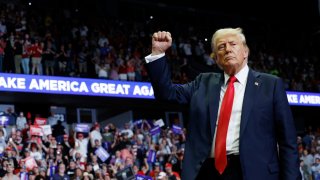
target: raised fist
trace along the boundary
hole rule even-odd
[[[170,47],[171,47],[172,43],[172,38],[170,32],[164,31],[157,31],[159,32],[155,32],[152,37],[152,55],[157,55],[163,53]]]

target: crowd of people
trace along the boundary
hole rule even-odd
[[[97,18],[87,22],[78,17],[72,15],[71,11],[67,11],[62,15],[45,13],[10,4],[2,4],[1,8],[0,33],[0,72],[15,73],[82,77],[99,78],[114,80],[143,81],[149,81],[144,64],[144,56],[150,47],[149,39],[154,30],[148,27],[144,22],[133,22],[112,18],[101,19]],[[284,48],[282,52],[265,49],[263,44],[259,45],[252,44],[253,49],[250,53],[249,65],[254,69],[283,77],[287,90],[319,92],[319,73],[315,70],[319,65],[319,59],[312,54],[299,55]],[[210,39],[205,42],[194,27],[180,32],[173,32],[177,38],[173,40],[173,45],[167,53],[172,66],[172,78],[174,82],[179,83],[187,82],[193,79],[192,73],[198,74],[204,69],[194,69],[193,64],[200,64],[205,70],[214,71],[218,69],[211,53]]]
[[[183,159],[185,146],[185,140],[187,132],[185,128],[179,128],[179,126],[165,125],[157,129],[158,125],[157,120],[150,120],[142,119],[128,122],[118,127],[111,123],[101,127],[99,123],[95,123],[90,126],[88,131],[71,128],[71,125],[59,120],[57,116],[53,113],[47,118],[45,124],[51,127],[49,133],[43,132],[43,134],[34,134],[32,129],[37,123],[31,114],[20,112],[18,116],[10,107],[4,114],[11,119],[4,125],[0,126],[0,179],[7,179],[58,179],[64,178],[77,180],[88,179],[122,179],[121,174],[127,170],[126,177],[132,177],[156,180],[157,179],[181,179],[181,167]],[[316,180],[320,178],[320,131],[309,127],[304,134],[300,134],[297,138],[300,161],[300,170],[304,180]],[[101,156],[96,150],[102,148],[106,152],[107,156]]]
[[[42,130],[42,133],[36,132],[35,128],[39,127],[39,121],[28,119],[32,116],[28,113],[26,117],[22,111],[17,117],[14,112],[8,109],[5,114],[10,120],[5,124],[0,127],[0,151],[1,155],[0,172],[0,178],[5,179],[22,179],[26,177],[31,180],[34,179],[76,179],[126,179],[138,177],[144,179],[180,179],[181,163],[183,159],[186,130],[177,126],[173,129],[170,125],[157,126],[156,120],[147,120],[143,119],[125,123],[122,127],[117,127],[111,123],[101,127],[98,122],[91,125],[88,131],[82,128],[68,128],[68,125],[60,120],[52,113],[46,120],[44,126],[48,125],[50,130]],[[122,175],[127,168],[128,173]],[[103,155],[96,151],[103,151]]]
[[[103,127],[96,123],[91,126],[89,131],[73,130],[67,130],[68,125],[52,117],[48,117],[45,125],[49,125],[50,132],[35,133],[34,128],[38,127],[34,119],[21,113],[17,116],[8,109],[9,119],[8,124],[2,125],[0,129],[0,179],[114,179],[128,169],[138,178],[151,179],[180,179],[181,163],[183,159],[186,134],[186,129],[175,130],[172,126],[166,125],[158,129],[154,120],[139,120],[117,127],[111,123]],[[149,81],[148,75],[144,65],[144,56],[149,48],[151,31],[147,30],[142,22],[127,22],[115,19],[91,23],[77,19],[69,13],[63,14],[62,18],[58,20],[56,16],[48,14],[43,15],[9,3],[0,5],[0,72],[11,73],[99,78],[114,80],[133,81]],[[319,59],[312,55],[298,56],[291,52],[284,52],[280,53],[253,48],[248,64],[254,69],[282,77],[287,90],[320,92],[319,84],[320,74],[316,70],[319,66]],[[194,63],[198,63],[215,70],[217,66],[207,43],[189,31],[187,37],[177,35],[167,55],[172,67],[172,80],[177,83],[184,83],[190,81],[189,71]],[[300,170],[305,180],[320,178],[320,149],[319,132],[313,132],[309,130],[307,134],[298,137],[299,150],[301,159]],[[104,153],[102,157],[100,151]]]
[[[311,127],[308,127],[305,134],[298,136],[297,140],[300,157],[300,169],[302,174],[303,180],[316,180],[320,179],[320,132],[318,127],[315,131],[315,129]]]

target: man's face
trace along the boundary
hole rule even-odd
[[[7,171],[10,173],[12,173],[14,169],[14,165],[10,163],[8,163],[7,166]]]
[[[76,166],[75,161],[74,163],[73,161],[69,163],[69,165],[71,169],[75,169]]]
[[[165,169],[167,173],[171,173],[172,172],[172,168],[170,167],[165,167]]]
[[[248,49],[243,43],[241,40],[240,36],[231,34],[227,34],[222,36],[216,40],[216,45],[215,49],[216,59],[217,64],[229,75],[233,75],[240,71],[246,64],[246,60],[248,56]]]
[[[68,142],[68,137],[66,136],[63,137],[64,142]]]
[[[59,167],[59,171],[60,173],[64,173],[65,171],[65,165],[64,164],[60,164]]]

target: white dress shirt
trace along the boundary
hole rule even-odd
[[[234,98],[231,115],[230,119],[227,133],[226,146],[226,150],[228,155],[231,154],[239,154],[239,144],[240,126],[242,110],[244,94],[249,70],[248,66],[246,65],[243,69],[238,72],[235,76],[238,80],[234,83],[235,95],[234,93]],[[221,88],[220,95],[219,109],[216,124],[216,129],[213,141],[211,157],[214,157],[215,140],[216,136],[218,122],[220,114],[220,109],[221,105],[225,92],[227,88],[227,82],[229,78],[229,75],[225,74],[224,73],[225,81]]]
[[[165,53],[160,53],[162,54],[155,55],[151,55],[151,54],[145,57],[146,63],[149,63],[156,60],[161,58],[161,57],[165,56]]]

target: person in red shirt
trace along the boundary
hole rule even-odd
[[[181,179],[179,173],[176,172],[172,170],[172,164],[170,163],[166,163],[165,166],[165,170],[167,174],[169,180],[174,179],[179,180]]]
[[[40,44],[38,40],[35,40],[34,44],[32,44],[31,48],[32,64],[32,74],[36,74],[35,73],[36,70],[38,75],[42,75],[41,62],[42,59],[43,45]]]
[[[152,169],[149,174],[153,179],[157,179],[156,178],[159,174],[161,172],[160,167],[160,165],[157,161],[154,165],[153,171]]]

